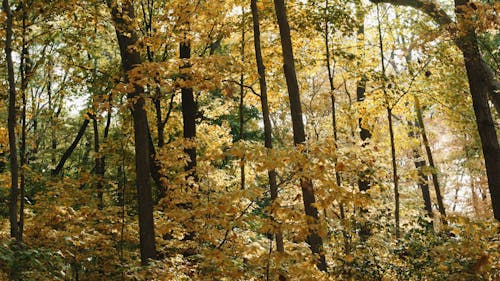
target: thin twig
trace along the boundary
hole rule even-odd
[[[250,89],[253,94],[259,97],[260,97],[260,94],[259,94],[254,90],[252,86],[246,85],[234,80],[222,80],[222,82],[229,82],[234,83],[240,86],[242,86],[248,89]]]

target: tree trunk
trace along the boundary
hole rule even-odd
[[[50,130],[51,144],[51,163],[52,165],[56,165],[56,155],[57,143],[56,134],[55,119],[54,121],[55,115],[55,105],[53,104],[52,81],[52,73],[53,69],[51,60],[47,63],[51,66],[50,67],[47,72],[47,86],[48,104],[48,108],[50,116],[49,117]]]
[[[264,137],[265,147],[270,150],[273,148],[272,139],[272,128],[268,103],[267,92],[267,87],[265,67],[262,55],[260,39],[260,27],[258,10],[257,5],[257,0],[251,0],[251,9],[253,22],[255,55],[256,59],[257,68],[259,76],[260,97],[263,116],[264,130]],[[268,170],[271,199],[274,208],[278,208],[276,200],[278,197],[277,177],[275,169]],[[282,254],[285,252],[282,232],[281,227],[277,224],[275,231],[276,248],[278,252]],[[286,279],[284,275],[280,274],[278,279],[281,281],[285,281]],[[272,214],[271,217],[274,222]]]
[[[420,153],[420,148],[413,148],[414,164],[417,171],[418,176],[417,183],[420,188],[422,192],[422,196],[424,203],[424,209],[426,212],[428,217],[431,218],[433,217],[432,206],[428,182],[428,177],[423,171],[423,169],[426,165],[426,161],[422,157]],[[409,131],[408,135],[410,139],[418,139],[420,144],[419,134],[415,132],[414,126],[419,130],[418,120],[415,121],[416,124],[412,124],[409,120],[408,123],[409,127]]]
[[[457,39],[458,45],[463,54],[473,106],[479,133],[485,162],[486,171],[494,216],[496,220],[500,221],[500,148],[494,124],[488,103],[489,86],[488,85],[488,75],[484,69],[482,60],[477,43],[477,38],[474,28],[468,21],[466,11],[467,0],[455,0],[455,6],[457,17],[459,37]]]
[[[365,46],[364,17],[364,13],[360,10],[363,8],[358,5],[357,7],[357,15],[358,19],[361,23],[357,31],[357,37],[358,45],[361,45],[362,51],[362,59],[365,60],[365,51],[364,44]],[[359,236],[362,241],[366,241],[371,234],[370,222],[365,218],[368,213],[368,208],[360,208],[360,211],[362,218],[360,225]],[[358,173],[358,187],[361,193],[369,190],[371,186],[370,177],[371,177],[371,173],[370,169],[364,169]],[[362,103],[365,99],[366,85],[367,79],[363,72],[356,85],[356,98],[358,103]],[[370,131],[364,127],[362,117],[360,117],[358,121],[360,132],[360,137],[362,141],[362,146],[366,146],[372,136]],[[357,69],[361,71],[362,64],[359,64]]]
[[[19,189],[18,180],[19,171],[17,154],[16,131],[16,90],[14,68],[12,57],[12,48],[13,22],[13,15],[10,7],[9,0],[3,0],[2,5],[4,11],[6,15],[6,26],[5,49],[5,55],[7,68],[9,91],[8,114],[8,120],[9,152],[9,157],[11,177],[11,183],[9,209],[10,235],[12,238],[19,239],[19,231],[17,217],[17,211],[18,213],[17,205]]]
[[[429,218],[433,219],[432,202],[428,181],[428,176],[424,173],[423,168],[426,167],[426,161],[421,155],[421,147],[420,135],[426,135],[423,138],[427,144],[425,148],[433,164],[432,154],[429,145],[424,125],[419,103],[418,102],[418,97],[414,94],[415,108],[415,112],[416,116],[414,125],[411,121],[408,121],[409,129],[408,135],[410,139],[415,139],[419,141],[420,146],[413,148],[414,164],[417,171],[417,177],[418,175],[417,183],[422,192],[422,197],[424,201],[424,208]],[[437,175],[435,170],[432,175],[435,188],[438,200],[438,204],[444,212],[441,195],[439,187],[439,183],[437,180]],[[412,49],[410,48],[405,58],[405,59],[410,75],[414,75],[410,66],[412,55]],[[442,221],[446,223],[443,214]]]
[[[243,141],[244,137],[244,98],[245,94],[244,83],[244,74],[243,69],[240,75],[240,90],[239,113],[239,141]],[[245,62],[245,11],[243,6],[242,8],[242,19],[241,28],[242,33],[240,53],[241,57],[241,62],[243,66]],[[240,160],[240,189],[243,190],[245,189],[245,157],[244,153]]]
[[[334,79],[334,75],[335,69],[332,69],[331,62],[330,63],[331,58],[329,42],[329,30],[328,26],[330,20],[326,19],[325,24],[324,34],[325,44],[325,57],[329,83],[330,89],[330,93],[332,113],[332,123],[333,135],[335,143],[335,148],[338,149],[338,134],[336,114],[336,105]],[[344,241],[344,248],[345,254],[349,254],[350,250],[349,239],[346,228],[344,206],[344,202],[340,202],[340,208],[341,218],[343,226],[342,232]],[[335,175],[336,183],[339,188],[341,187],[341,177],[339,171],[335,170]],[[325,10],[327,13],[329,6],[328,0],[325,3]],[[337,157],[334,160],[334,166],[337,167]]]
[[[430,166],[432,170],[431,177],[432,175],[432,180],[434,187],[438,204],[438,208],[441,215],[443,223],[446,223],[445,216],[446,218],[446,213],[441,192],[438,178],[437,173],[437,168],[435,164],[426,131],[421,108],[419,100],[417,96],[414,96],[415,108],[416,113],[417,117],[416,123],[419,127],[425,149]]]
[[[29,52],[26,41],[27,22],[26,6],[25,8],[24,2],[21,2],[22,16],[22,47],[20,63],[21,85],[22,106],[21,119],[21,133],[20,156],[20,196],[19,219],[19,227],[18,240],[22,241],[24,226],[24,216],[26,180],[26,169],[25,165],[27,165],[26,149],[27,143],[26,139],[27,137],[26,111],[27,103],[26,93],[28,86],[28,80],[31,75],[31,63],[29,57]]]
[[[165,126],[162,119],[161,101],[159,97],[161,93],[159,87],[158,89],[157,87],[156,92],[157,97],[154,97],[152,101],[155,107],[157,131],[158,138],[157,142],[158,148],[162,148],[163,147],[165,142],[164,139],[164,130]]]
[[[159,161],[157,161],[155,157],[156,153],[156,149],[155,149],[153,141],[149,128],[148,129],[148,137],[149,151],[150,155],[149,157],[150,169],[150,173],[153,180],[158,188],[158,200],[162,198],[166,195],[167,187],[162,183],[161,179],[163,175],[160,173],[161,169],[161,165]]]
[[[288,22],[284,0],[274,0],[275,9],[280,32],[280,38],[282,47],[283,59],[284,65],[283,65],[289,96],[294,140],[294,144],[299,147],[305,144],[305,133],[301,107],[299,87],[296,75],[292,45],[290,33],[290,28]],[[310,223],[310,232],[307,238],[307,241],[313,253],[319,256],[317,263],[318,270],[327,271],[327,266],[325,256],[323,249],[323,239],[315,229],[315,225],[319,223],[318,209],[314,206],[315,202],[314,188],[311,180],[303,177],[300,180],[305,213],[308,217],[308,223]]]
[[[365,99],[366,83],[367,77],[363,74],[357,82],[356,88],[356,92],[357,102],[362,103]],[[358,185],[360,191],[366,191],[370,189],[369,171],[364,171],[360,172],[359,176]],[[360,129],[360,137],[364,144],[371,139],[371,132],[366,128],[362,124],[362,117],[360,117],[358,122]],[[361,44],[363,49],[363,55],[364,53],[364,15],[361,20],[363,20],[363,24],[359,27],[357,32],[358,40],[358,44]]]
[[[183,132],[184,138],[195,143],[196,139],[196,105],[194,99],[193,91],[192,87],[184,87],[181,89],[182,101]],[[189,147],[184,150],[187,155],[189,156],[189,160],[185,168],[185,170],[189,172],[189,174],[195,181],[197,180],[196,171],[195,171],[197,163],[196,160],[196,144],[190,144]],[[191,50],[190,43],[186,41],[180,43],[180,58],[188,60],[191,56]],[[185,69],[189,69],[191,66],[189,62],[187,62],[180,68]],[[190,79],[189,75],[184,73],[184,79],[186,80]]]
[[[395,218],[395,234],[397,240],[400,236],[400,204],[399,187],[396,158],[395,141],[393,126],[392,115],[392,108],[393,106],[390,102],[388,94],[386,90],[386,73],[384,55],[383,41],[381,25],[379,7],[377,4],[377,11],[378,33],[379,45],[381,61],[382,75],[382,88],[385,100],[385,104],[387,113],[389,132],[390,136],[391,158],[392,169],[394,189],[395,208],[394,212]]]
[[[94,150],[95,156],[94,154],[95,160],[94,169],[94,173],[96,177],[96,188],[98,200],[98,209],[101,210],[104,208],[103,195],[103,191],[102,176],[101,169],[102,159],[100,155],[100,147],[99,134],[97,117],[96,116],[92,116],[93,123],[94,143]]]
[[[104,129],[102,140],[102,143],[106,143],[109,134],[110,124],[111,126],[112,108],[112,94],[110,93],[108,97],[109,108],[107,113],[106,122]],[[99,170],[97,173],[99,182],[100,182],[101,188],[102,190],[103,186],[103,182],[106,169],[106,155],[101,155],[100,157]],[[98,199],[100,204],[102,201],[102,207],[104,207],[104,202],[102,196],[103,191],[101,191],[100,198],[99,198]],[[98,198],[99,194],[98,192]],[[99,192],[99,188],[98,191]]]
[[[395,203],[395,230],[396,238],[400,238],[400,206],[399,183],[399,179],[397,171],[395,144],[393,125],[392,118],[392,109],[389,107],[387,107],[387,112],[389,129],[390,137],[392,166],[393,172],[394,193]]]
[[[149,135],[147,116],[145,108],[144,89],[138,85],[134,84],[134,90],[128,94],[128,99],[133,103],[132,112],[134,127],[135,155],[136,184],[138,196],[141,263],[146,266],[149,259],[155,259],[156,257],[152,194],[150,182],[150,162]],[[122,1],[121,8],[116,3],[110,4],[112,18],[114,23],[121,54],[122,67],[127,76],[127,81],[131,80],[127,73],[142,63],[140,56],[136,49],[132,48],[138,41],[136,31],[132,29],[135,16],[132,0]]]
[[[51,175],[53,176],[57,175],[61,172],[64,165],[67,160],[71,155],[74,150],[83,136],[86,129],[89,123],[89,119],[90,118],[86,117],[79,130],[76,137],[75,138],[70,146],[63,154],[57,166],[51,171]]]

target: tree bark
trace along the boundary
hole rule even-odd
[[[420,134],[421,134],[424,146],[429,163],[432,170],[431,177],[432,175],[432,180],[434,187],[438,204],[438,208],[441,215],[443,223],[446,223],[445,216],[446,218],[446,213],[441,192],[438,178],[437,173],[437,168],[434,161],[432,152],[426,131],[421,108],[419,100],[417,96],[414,96],[415,109],[417,117],[416,123],[419,127]]]
[[[100,142],[99,137],[98,122],[96,116],[92,116],[93,123],[94,143],[94,151],[95,155],[94,173],[96,177],[96,189],[98,200],[98,209],[101,210],[104,208],[103,195],[103,189],[102,178],[105,171],[101,168],[102,162],[102,158],[100,154]]]
[[[190,85],[190,87],[182,87],[181,90],[182,107],[183,129],[183,137],[188,140],[195,142],[196,140],[196,106],[193,93],[193,89]],[[196,182],[197,180],[196,172],[195,170],[197,165],[196,158],[196,144],[190,144],[190,146],[184,150],[189,157],[185,170],[189,172],[189,176],[191,176]],[[186,41],[180,43],[180,58],[182,59],[189,60],[191,56],[191,50],[190,43]],[[189,62],[187,62],[180,68],[185,69],[189,69],[191,66]],[[184,79],[186,80],[190,79],[189,75],[184,73]]]
[[[155,107],[157,131],[158,138],[157,142],[158,148],[162,148],[163,147],[165,142],[164,139],[164,129],[165,127],[162,118],[161,101],[159,97],[160,95],[161,93],[159,88],[156,89],[156,94],[158,97],[153,97],[152,101]]]
[[[164,176],[160,173],[161,169],[161,164],[155,159],[156,151],[151,134],[149,128],[148,130],[148,139],[149,149],[150,157],[149,155],[150,171],[151,177],[155,183],[158,188],[158,200],[162,198],[166,195],[167,188],[160,179]]]
[[[28,80],[31,75],[32,68],[31,67],[31,62],[29,56],[29,52],[26,40],[27,22],[27,17],[26,8],[23,0],[20,4],[22,11],[22,47],[20,64],[21,84],[22,109],[21,116],[21,133],[20,156],[20,195],[19,218],[19,227],[18,240],[22,241],[24,229],[24,215],[26,182],[26,171],[27,159],[26,153],[27,140],[26,142],[27,135],[26,112],[27,102],[26,93],[28,86]]]
[[[377,6],[378,37],[381,61],[382,77],[382,88],[385,100],[385,105],[387,113],[389,131],[390,139],[391,155],[392,173],[394,188],[394,192],[395,208],[394,212],[395,220],[395,234],[397,240],[400,236],[400,206],[399,183],[399,179],[397,169],[396,154],[395,145],[395,141],[392,117],[392,110],[393,106],[390,101],[386,88],[386,79],[387,81],[384,54],[383,38],[382,34],[381,23],[378,4]]]
[[[338,149],[338,134],[336,114],[336,104],[334,80],[334,75],[335,69],[332,69],[331,62],[331,58],[329,38],[329,29],[328,27],[329,21],[328,17],[325,21],[324,37],[325,47],[325,55],[328,78],[330,89],[330,94],[332,113],[332,125],[333,135],[335,143],[335,148]],[[340,210],[342,223],[344,227],[342,231],[344,242],[344,248],[345,254],[350,254],[350,248],[349,237],[346,228],[344,206],[344,202],[340,202]],[[335,173],[336,185],[340,188],[342,183],[340,173],[336,169]],[[325,11],[328,12],[329,4],[328,0],[325,3]],[[334,162],[334,166],[337,167],[337,159],[335,158]]]
[[[399,183],[399,179],[397,169],[396,155],[394,134],[392,118],[392,110],[388,105],[387,111],[389,130],[390,135],[391,155],[391,160],[393,172],[394,194],[395,202],[395,235],[398,240],[400,236],[400,206]]]
[[[289,25],[286,12],[286,8],[283,0],[274,0],[274,5],[280,32],[280,37],[284,62],[283,67],[287,85],[290,104],[294,143],[298,147],[305,145],[305,133],[301,105],[299,88],[296,73]],[[319,216],[317,208],[313,205],[316,203],[313,185],[311,179],[303,177],[300,180],[305,213],[307,215],[310,226],[310,232],[307,238],[307,242],[312,252],[319,257],[317,264],[318,270],[327,271],[327,266],[323,246],[323,239],[318,233],[314,226],[319,223]]]
[[[428,176],[424,173],[422,169],[426,166],[426,161],[422,157],[420,153],[420,148],[413,148],[414,164],[417,171],[418,176],[417,183],[420,188],[422,192],[422,196],[424,203],[424,209],[426,212],[428,217],[433,218],[432,205],[429,188],[428,180]],[[408,121],[409,131],[408,135],[410,139],[416,139],[420,142],[419,135],[421,134],[416,133],[414,127],[419,130],[420,126],[418,124],[418,120],[417,119],[413,125],[412,122]]]
[[[153,207],[152,192],[150,182],[150,161],[149,134],[147,118],[145,107],[144,90],[141,86],[134,84],[133,89],[128,95],[128,99],[132,104],[132,112],[134,128],[136,184],[138,196],[141,263],[144,265],[148,264],[149,259],[155,259],[156,255],[155,234],[154,230]],[[116,2],[110,3],[111,13],[114,24],[119,45],[123,70],[126,72],[126,78],[130,82],[129,72],[142,63],[140,56],[136,49],[131,48],[137,43],[138,39],[136,31],[132,28],[135,17],[133,1],[129,0],[121,1],[120,8]]]
[[[55,114],[55,105],[53,105],[52,80],[52,73],[53,69],[51,60],[48,63],[50,67],[49,68],[47,72],[47,86],[48,104],[48,108],[50,116],[49,117],[50,130],[51,144],[51,164],[54,165],[56,164],[56,151],[57,147],[56,130],[55,122],[54,118],[56,117]]]
[[[76,137],[75,138],[70,146],[63,154],[57,166],[51,171],[51,175],[53,176],[57,175],[61,172],[64,165],[67,160],[71,155],[74,150],[83,136],[88,125],[90,121],[88,117],[86,117],[79,130]]]
[[[3,10],[6,15],[6,26],[5,49],[4,47],[7,68],[9,91],[8,114],[8,125],[9,147],[10,150],[9,155],[11,178],[11,183],[9,209],[10,235],[12,238],[19,239],[19,230],[17,218],[18,209],[17,208],[17,203],[19,195],[19,189],[18,181],[19,171],[17,154],[16,131],[16,90],[14,68],[12,57],[12,46],[13,24],[13,15],[10,6],[9,0],[3,0],[2,3]]]
[[[240,89],[239,112],[239,141],[244,141],[244,98],[245,94],[244,83],[244,74],[243,69],[240,75]],[[240,53],[241,57],[241,62],[243,66],[245,62],[245,14],[244,7],[242,7],[242,19],[241,28],[242,33]],[[240,189],[243,190],[245,189],[245,157],[244,153],[240,160]]]
[[[264,130],[264,143],[266,148],[270,150],[273,148],[272,139],[272,128],[268,103],[267,90],[266,73],[262,55],[260,39],[260,27],[258,10],[257,5],[257,0],[251,0],[251,7],[254,35],[254,45],[257,68],[259,76],[260,97],[263,116]],[[269,169],[268,174],[271,198],[273,208],[279,208],[277,201],[278,195],[277,176],[275,169]],[[277,225],[274,232],[277,251],[282,254],[285,252],[282,232],[281,227]],[[286,279],[284,275],[280,274],[278,279],[281,281],[285,281]],[[271,217],[274,222],[272,214]]]
[[[360,11],[361,7],[357,6],[357,16],[359,21],[361,21],[360,25],[357,31],[357,35],[358,45],[361,45],[362,51],[362,59],[365,60],[365,48],[364,15],[362,11]],[[370,182],[371,173],[370,169],[364,169],[358,173],[358,187],[361,192],[365,192],[369,190],[371,186],[371,180]],[[364,102],[365,98],[366,86],[367,80],[366,76],[363,72],[356,85],[356,99],[358,103]],[[360,225],[359,236],[362,241],[366,241],[371,234],[370,222],[363,217]],[[363,115],[358,120],[360,131],[360,137],[362,141],[362,146],[366,146],[372,136],[370,131],[363,126]],[[362,215],[366,215],[368,213],[368,209],[362,207],[360,211]],[[361,70],[361,64],[359,64],[358,70]]]
[[[471,20],[466,17],[468,0],[455,0],[455,6],[457,18],[459,35],[456,41],[463,54],[469,85],[471,95],[482,147],[493,211],[495,219],[500,221],[500,148],[494,124],[487,97],[489,92],[488,75],[484,68],[477,42],[477,37],[473,26],[468,22]]]
[[[106,143],[109,134],[110,124],[111,126],[112,108],[112,94],[110,93],[108,97],[109,107],[107,114],[105,127],[103,132],[102,143]],[[106,155],[100,155],[99,168],[97,172],[98,179],[100,186],[101,190],[103,187],[103,182],[105,174],[106,168]],[[103,195],[103,191],[99,192],[99,188],[98,191],[98,202],[101,203],[101,207],[103,208],[104,206],[104,202],[102,197]]]

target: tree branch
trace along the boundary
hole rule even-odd
[[[412,7],[426,14],[431,17],[434,21],[442,27],[450,24],[454,22],[448,14],[434,2],[429,0],[369,0],[373,3],[376,4],[382,3],[386,3],[398,6],[403,6]]]
[[[253,87],[248,85],[242,84],[240,82],[233,80],[224,80],[221,82],[230,82],[238,85],[248,89],[251,90],[252,93],[257,96],[260,97],[260,94],[257,93]]]
[[[370,0],[373,4],[386,3],[398,6],[405,6],[414,8],[428,15],[442,28],[446,28],[455,23],[447,13],[432,0]],[[482,63],[481,67],[487,76],[486,79],[488,81],[489,93],[489,97],[497,112],[500,113],[500,83],[495,77],[493,69],[482,59]],[[459,37],[455,37],[454,41],[461,51],[464,47],[463,42]]]
[[[74,140],[70,146],[64,153],[57,166],[51,171],[51,175],[54,176],[58,175],[61,171],[66,161],[71,155],[74,150],[83,136],[91,118],[89,113],[87,113],[88,117],[89,118],[85,118],[83,123],[78,132],[77,135]]]

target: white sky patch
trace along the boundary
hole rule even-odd
[[[71,98],[67,98],[64,103],[65,103],[65,107],[70,117],[74,117],[80,115],[81,111],[88,107],[88,102],[89,98],[90,98],[88,94],[84,94],[86,95],[76,96],[72,96]]]

